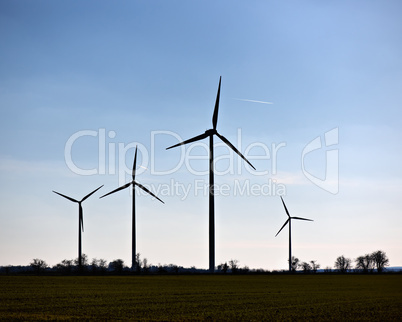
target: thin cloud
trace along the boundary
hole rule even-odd
[[[273,102],[269,102],[256,100],[244,99],[234,98],[232,99],[241,101],[250,102],[264,104],[274,104]]]

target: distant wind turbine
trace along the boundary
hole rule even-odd
[[[192,138],[167,148],[170,149],[178,146],[197,141],[204,139],[209,137],[209,157],[210,155],[209,164],[209,271],[214,273],[215,265],[215,238],[214,215],[214,167],[213,162],[214,158],[213,153],[213,136],[216,135],[251,166],[255,170],[254,166],[223,136],[218,133],[216,129],[217,128],[218,114],[220,96],[221,78],[220,77],[216,100],[215,106],[213,114],[212,121],[213,128],[205,131],[205,133]]]
[[[131,267],[134,271],[134,269],[136,265],[136,228],[135,221],[136,223],[135,216],[135,186],[137,186],[158,200],[163,203],[165,203],[146,188],[137,182],[135,181],[136,169],[137,151],[137,147],[136,147],[133,165],[132,174],[132,181],[106,194],[100,197],[101,198],[107,196],[116,192],[124,189],[130,186],[131,184],[132,188],[132,263]]]
[[[286,225],[287,224],[289,223],[289,273],[291,270],[291,262],[292,258],[291,243],[291,220],[293,219],[309,221],[313,221],[314,220],[298,217],[291,217],[285,204],[282,198],[281,196],[281,198],[282,202],[288,217],[288,218],[284,224],[275,236],[276,237]]]
[[[79,201],[68,196],[62,194],[58,192],[54,191],[53,192],[73,202],[78,203],[79,207],[79,230],[78,228],[79,234],[78,257],[79,267],[81,270],[82,266],[82,242],[81,231],[83,232],[84,231],[83,218],[83,211],[81,203],[84,201],[101,188],[104,186],[102,185],[87,195]]]

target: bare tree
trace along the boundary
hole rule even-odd
[[[235,259],[231,259],[229,262],[229,265],[232,273],[236,273],[238,270],[238,263],[239,261]]]
[[[58,270],[61,271],[66,274],[70,274],[71,273],[73,268],[74,262],[73,260],[69,260],[65,259],[60,263],[59,263],[54,267]]]
[[[337,270],[342,273],[346,273],[351,267],[351,260],[348,258],[346,258],[342,255],[337,258],[335,263],[334,265]]]
[[[363,256],[359,256],[359,257],[355,259],[356,264],[355,268],[357,269],[361,269],[363,272],[364,273],[368,273],[368,272],[373,270],[374,266],[374,260],[372,254],[367,254]]]
[[[107,264],[106,260],[102,259],[99,259],[93,258],[91,262],[91,266],[92,272],[96,273],[97,272],[105,272],[107,269]]]
[[[303,270],[304,273],[310,273],[312,270],[312,268],[310,264],[306,262],[302,262],[300,265]]]
[[[166,266],[159,263],[157,269],[158,267],[158,273],[161,274],[165,274],[167,273]]]
[[[299,259],[293,256],[292,255],[291,266],[291,271],[294,272],[295,272],[300,265],[299,262],[300,262]]]
[[[218,265],[217,269],[218,267],[218,271],[222,271],[225,275],[226,274],[229,268],[228,264],[227,263],[226,261],[225,263],[223,263],[219,265]]]
[[[311,261],[310,261],[312,269],[312,270],[315,274],[320,267],[320,264],[319,264],[315,262],[317,261],[313,260]]]
[[[373,252],[371,255],[375,266],[376,266],[378,274],[379,273],[381,273],[385,267],[385,266],[389,266],[389,260],[385,252],[384,252],[380,250]]]
[[[120,274],[122,273],[124,266],[124,261],[121,259],[117,259],[109,263],[109,268],[113,270],[115,273]]]
[[[90,265],[91,267],[92,272],[94,272],[94,273],[98,271],[98,262],[96,258],[93,258]]]
[[[180,273],[179,272],[180,267],[178,265],[174,264],[170,264],[169,263],[168,268],[170,272],[174,272],[176,274]]]
[[[87,255],[86,254],[82,254],[81,258],[82,264],[82,268],[86,269],[89,264],[89,260]],[[74,260],[74,264],[77,266],[79,266],[79,258],[77,258]]]
[[[104,259],[99,259],[97,264],[99,269],[100,269],[101,272],[106,272],[107,268],[107,261]]]
[[[135,271],[138,273],[140,273],[142,265],[142,262],[140,258],[140,253],[137,253],[135,257]]]
[[[151,264],[150,266],[148,263],[148,262],[147,258],[144,258],[142,262],[142,269],[144,273],[148,273],[150,269]]]
[[[46,262],[44,260],[36,258],[35,260],[34,258],[30,264],[30,265],[34,270],[36,273],[40,273],[44,271],[48,266]]]

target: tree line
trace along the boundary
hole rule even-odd
[[[118,259],[108,262],[104,259],[93,258],[90,262],[86,254],[82,254],[82,265],[80,269],[78,258],[69,260],[66,259],[51,267],[43,260],[36,258],[32,260],[28,266],[12,266],[0,267],[0,272],[5,273],[33,273],[37,274],[52,273],[56,273],[65,275],[78,274],[98,275],[107,274],[121,275],[122,274],[174,274],[197,273],[205,273],[209,270],[194,267],[186,268],[174,264],[164,265],[161,264],[155,265],[150,264],[146,258],[141,259],[139,252],[135,259],[136,264],[134,270],[127,266],[122,259]],[[319,272],[328,273],[371,273],[375,272],[380,273],[384,272],[385,267],[389,265],[389,259],[384,251],[378,250],[371,253],[359,256],[354,260],[355,266],[352,265],[352,260],[343,255],[338,257],[334,264],[334,269],[327,267],[320,271],[321,265],[314,260],[303,262],[293,256],[291,266],[293,273],[315,273]],[[230,261],[219,264],[215,273],[226,274],[253,274],[276,273],[287,273],[287,271],[272,271],[261,269],[251,269],[247,266],[240,267],[239,261],[235,259],[231,259]]]
[[[354,268],[352,264],[352,259],[348,258],[343,255],[339,256],[336,260],[334,264],[334,270],[330,267],[326,267],[323,271],[327,273],[332,272],[345,273],[353,271],[353,272],[366,273],[371,273],[375,271],[379,273],[383,272],[386,266],[389,266],[389,259],[384,251],[378,250],[371,253],[359,256],[354,260],[355,264]],[[301,262],[297,257],[292,257],[292,261],[291,266],[293,273],[299,269],[305,273],[315,273],[320,269],[320,265],[313,260],[309,262]]]

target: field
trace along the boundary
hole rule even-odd
[[[197,275],[193,276],[96,276],[80,277],[33,276],[0,276],[0,320],[56,319],[163,320],[302,320],[308,319],[331,320],[402,320],[402,275],[278,275],[220,276]]]

